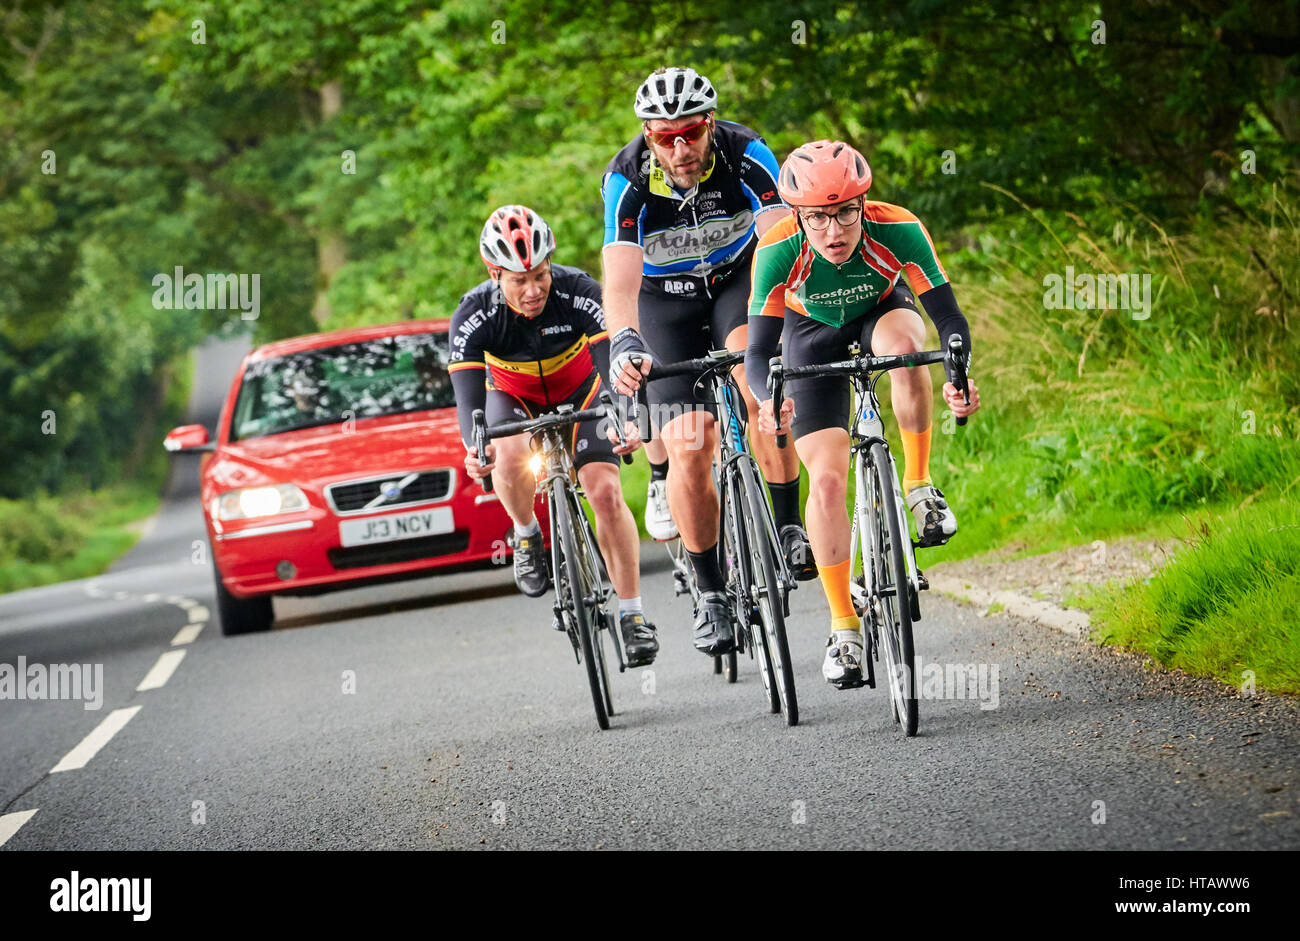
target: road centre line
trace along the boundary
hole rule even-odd
[[[85,766],[104,745],[133,718],[142,706],[133,706],[114,710],[55,766],[50,773],[79,769]]]
[[[165,651],[136,688],[137,692],[145,691],[162,687],[169,679],[185,655],[185,650]]]

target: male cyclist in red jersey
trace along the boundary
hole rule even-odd
[[[852,342],[876,356],[922,351],[926,333],[914,299],[900,275],[905,274],[935,326],[943,349],[953,333],[961,337],[969,358],[970,333],[924,225],[905,208],[863,199],[871,183],[871,170],[862,155],[842,141],[818,141],[796,148],[782,166],[779,177],[780,195],[794,210],[764,234],[754,255],[746,362],[748,381],[760,403],[758,425],[765,435],[776,431],[768,382],[769,362],[781,340],[783,364],[793,367],[847,359]],[[831,633],[823,666],[825,679],[842,690],[861,684],[863,641],[850,593],[850,526],[845,504],[849,463],[849,379],[842,377],[791,379],[779,426],[793,433],[797,453],[809,471],[808,531],[821,581],[831,609]],[[891,397],[904,449],[903,491],[922,546],[944,544],[957,528],[955,515],[930,479],[929,464],[933,389],[927,368],[892,370]],[[965,417],[980,408],[978,388],[969,382],[970,405],[949,381],[943,386],[943,399],[956,417]]]
[[[757,133],[737,123],[715,120],[717,94],[709,81],[690,68],[666,68],[651,74],[635,93],[634,111],[643,123],[641,132],[610,160],[601,186],[605,204],[604,295],[611,335],[612,379],[622,393],[634,392],[655,362],[666,363],[699,357],[716,348],[745,349],[749,262],[756,239],[786,212],[776,190],[776,158]],[[708,394],[693,387],[693,377],[675,377],[648,386],[651,417],[668,451],[667,494],[672,516],[691,561],[700,595],[693,626],[695,648],[712,655],[734,649],[734,630],[717,553],[720,510],[710,471],[718,433]],[[816,577],[800,515],[798,458],[769,439],[755,434],[752,447],[772,497],[774,518],[783,550],[797,578]],[[756,405],[739,370],[737,376],[751,416]]]
[[[515,579],[522,593],[537,598],[550,587],[540,527],[534,513],[535,479],[527,463],[531,455],[527,434],[497,439],[485,447],[489,463],[480,466],[473,443],[472,413],[482,407],[488,424],[526,419],[568,403],[578,410],[592,407],[608,376],[608,343],[599,285],[581,270],[550,263],[556,240],[547,224],[529,208],[512,204],[494,211],[481,231],[480,252],[491,277],[466,294],[451,319],[449,371],[455,392],[468,474],[478,480],[493,472],[496,492],[514,522]],[[655,628],[644,615],[639,583],[639,542],[634,517],[623,499],[619,476],[619,456],[639,447],[635,423],[626,423],[627,446],[614,447],[615,429],[601,429],[601,422],[583,422],[574,427],[571,450],[580,483],[596,517],[597,540],[619,602],[619,619],[629,666],[649,665],[659,649]]]

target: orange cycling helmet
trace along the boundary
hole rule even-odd
[[[866,160],[856,149],[841,141],[820,140],[799,146],[787,157],[779,173],[778,188],[781,197],[789,206],[826,206],[845,201],[866,193],[872,182],[871,170]]]

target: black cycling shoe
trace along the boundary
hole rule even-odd
[[[522,593],[530,597],[538,597],[546,593],[551,584],[547,569],[542,533],[538,533],[522,538],[516,533],[512,534],[510,542],[514,549],[514,577],[517,586]]]
[[[696,649],[708,655],[719,655],[729,653],[734,647],[734,633],[729,605],[725,593],[715,591],[701,593],[693,624],[694,631],[693,638]]]
[[[628,667],[648,666],[653,663],[660,648],[657,638],[655,626],[639,612],[625,612],[620,615],[619,620]]]
[[[780,529],[779,538],[782,551],[791,572],[798,581],[806,581],[817,577],[817,570],[810,544],[803,526],[799,524],[788,524]]]

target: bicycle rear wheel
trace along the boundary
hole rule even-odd
[[[598,625],[586,600],[597,590],[589,581],[590,574],[578,547],[580,538],[567,486],[561,481],[554,486],[563,492],[551,501],[553,532],[558,535],[561,546],[561,571],[556,572],[557,583],[561,584],[561,606],[566,616],[574,618],[598,724],[603,731],[609,728],[609,713],[607,699],[607,674],[604,668],[603,651],[597,652],[600,639],[597,634]]]
[[[884,444],[877,441],[871,445],[867,465],[875,533],[864,532],[864,557],[874,555],[877,596],[881,618],[880,635],[886,658],[886,680],[889,686],[895,719],[908,737],[916,735],[919,720],[914,663],[914,649],[909,584],[903,539],[911,539],[905,521],[900,518],[888,452]],[[874,540],[874,546],[868,546],[867,539]]]
[[[765,523],[770,511],[763,487],[751,461],[741,461],[738,465],[738,479],[745,496],[748,512],[744,513],[742,526],[753,566],[753,594],[770,660],[770,667],[779,695],[788,726],[798,725],[799,714],[793,669],[786,636],[783,599],[784,585],[778,575],[779,567],[776,561],[776,549],[768,535],[771,528]]]

